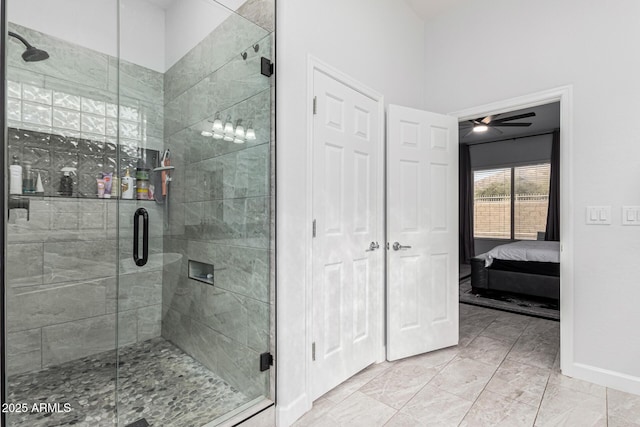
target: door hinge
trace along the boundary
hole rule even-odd
[[[312,237],[315,238],[316,236],[317,229],[316,226],[316,219],[314,219],[312,223]]]
[[[317,98],[318,97],[314,96],[313,101],[313,114],[316,115],[317,113]]]
[[[314,341],[312,344],[312,361],[315,361],[316,359],[316,344]]]
[[[274,65],[268,58],[262,57],[261,58],[261,74],[267,77],[271,77],[273,75],[274,71]]]
[[[273,364],[273,357],[271,353],[267,352],[266,353],[262,353],[260,356],[260,371],[263,372],[269,369]]]

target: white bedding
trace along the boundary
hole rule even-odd
[[[518,261],[553,262],[560,263],[560,247],[559,242],[545,241],[521,241],[498,246],[485,253],[485,266],[488,267],[492,264],[494,259]]]

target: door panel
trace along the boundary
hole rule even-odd
[[[371,243],[378,240],[377,231],[381,215],[376,211],[379,196],[375,193],[383,172],[376,170],[381,149],[381,141],[377,102],[317,70],[314,75],[314,91],[317,102],[317,113],[314,117],[313,148],[313,212],[316,223],[316,235],[312,244],[313,258],[313,338],[315,353],[312,369],[312,394],[315,399],[376,360],[376,316],[380,317],[379,296],[375,290],[380,284],[383,250],[367,251]]]
[[[387,163],[387,239],[389,243],[387,273],[387,360],[394,360],[458,344],[457,263],[453,260],[457,255],[458,235],[452,219],[457,218],[457,172],[458,152],[457,121],[452,117],[391,105],[388,114]],[[394,248],[396,242],[404,247]]]

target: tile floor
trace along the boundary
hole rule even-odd
[[[160,337],[122,348],[118,356],[118,371],[116,375],[116,357],[115,350],[84,358],[41,371],[14,376],[9,379],[9,403],[70,403],[71,411],[67,413],[9,413],[9,426],[14,427],[42,427],[65,426],[90,427],[114,427],[114,412],[116,377],[118,382],[118,425],[123,426],[143,418],[153,427],[199,427],[219,417],[249,401],[248,397],[236,390],[220,378],[169,342]]]
[[[366,369],[315,401],[313,408],[296,423],[295,427],[350,426],[390,426],[503,426],[507,427],[526,426],[640,426],[640,397],[560,375],[559,367],[559,323],[470,305],[460,304],[460,342],[458,346],[394,362],[385,362]]]

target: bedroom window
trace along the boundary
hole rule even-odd
[[[539,232],[545,232],[548,204],[550,169],[550,163],[534,165],[474,171],[474,238],[529,240],[536,240]]]

